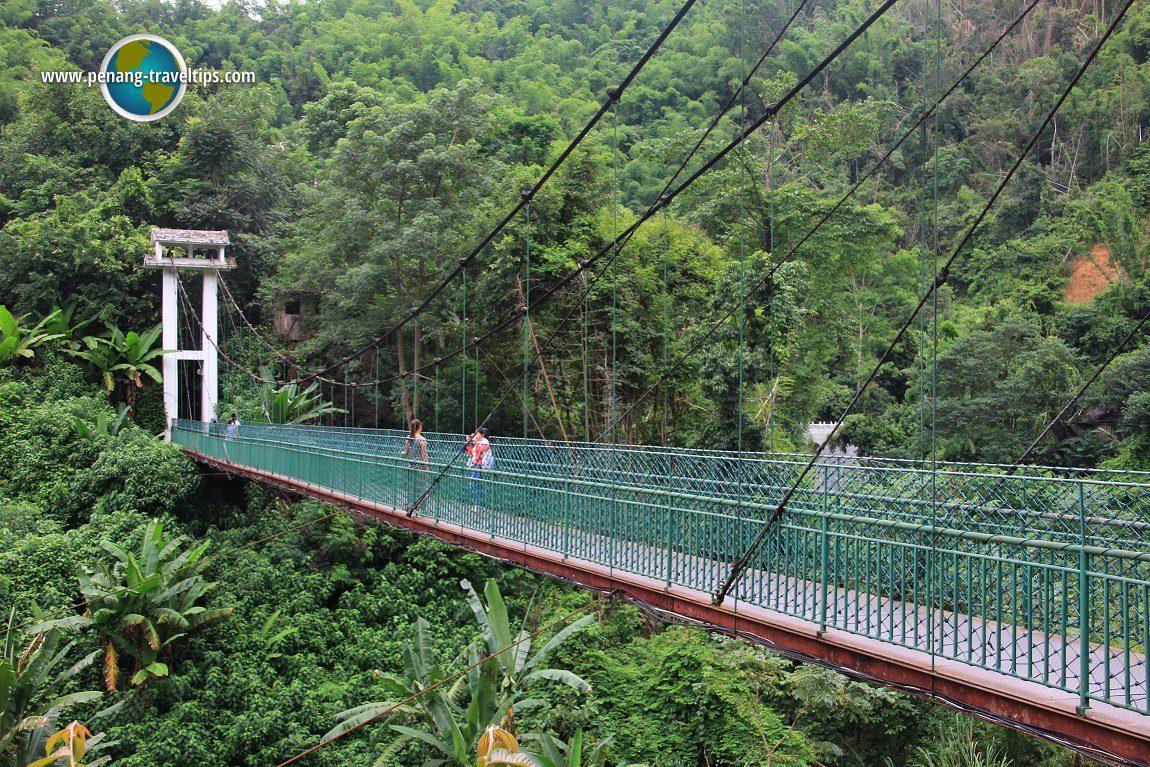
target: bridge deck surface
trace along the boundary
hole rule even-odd
[[[473,473],[461,465],[458,435],[428,435],[428,464],[411,460],[403,432],[245,424],[239,439],[225,439],[199,423],[175,422],[172,436],[199,460],[389,520],[440,539],[595,588],[612,589],[673,616],[770,644],[785,653],[976,710],[1125,764],[1150,765],[1150,671],[1145,656],[1150,637],[1150,474],[1031,469],[1017,474],[994,466],[952,465],[939,468],[885,459],[830,459],[805,477],[802,458],[641,446],[556,443],[500,437],[496,469]],[[721,605],[710,601],[744,552],[749,564]],[[784,517],[772,522],[775,505],[789,485],[796,489]],[[414,517],[402,512],[418,499]]]

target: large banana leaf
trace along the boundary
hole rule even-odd
[[[528,660],[521,670],[530,671],[544,661],[552,651],[572,636],[596,621],[596,615],[590,614],[570,624],[558,632]]]
[[[587,691],[591,687],[574,673],[559,669],[538,668],[545,657],[564,641],[593,621],[594,615],[584,618],[557,634],[537,653],[531,656],[526,632],[520,632],[518,647],[484,660],[486,656],[505,650],[512,644],[511,625],[506,605],[495,581],[486,584],[482,600],[467,581],[461,581],[480,630],[481,641],[474,643],[467,652],[469,670],[451,685],[434,685],[446,679],[444,668],[436,662],[429,641],[429,625],[421,618],[417,618],[401,653],[404,665],[403,675],[383,674],[378,678],[390,693],[401,699],[424,691],[409,709],[422,721],[422,726],[391,724],[393,731],[432,747],[436,755],[425,760],[425,766],[439,761],[457,767],[472,767],[478,740],[488,726],[498,724],[507,710],[521,711],[542,705],[542,699],[525,697],[530,688],[547,683],[565,684],[579,691]],[[340,734],[386,709],[384,704],[366,704],[341,713],[339,725],[328,733],[328,738]]]

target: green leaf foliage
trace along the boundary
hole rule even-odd
[[[702,132],[794,10],[779,2],[698,3],[602,122],[504,230],[418,316],[387,337],[530,188],[680,7],[646,0],[332,0],[250,4],[0,1],[0,599],[20,616],[75,604],[75,567],[131,588],[132,605],[101,605],[106,635],[77,634],[84,652],[118,652],[120,687],[135,680],[147,690],[105,717],[119,766],[276,765],[316,743],[340,711],[397,697],[412,679],[432,680],[586,602],[587,596],[479,558],[196,469],[176,450],[159,442],[159,273],[142,268],[151,227],[228,229],[237,266],[224,281],[271,348],[254,338],[227,299],[221,303],[223,402],[276,422],[326,421],[468,430],[490,410],[495,434],[520,433],[519,379],[523,348],[556,334],[528,374],[529,432],[551,439],[603,437],[704,448],[806,450],[808,422],[837,417],[968,228],[1117,4],[1042,4],[813,237],[807,234],[1009,19],[1014,6],[975,0],[924,17],[922,5],[898,4],[746,142],[616,251],[609,244],[656,199],[687,152],[703,138],[687,174],[780,99],[871,10],[861,1],[808,4],[712,135]],[[843,437],[869,454],[1011,461],[1146,312],[1150,10],[1136,5],[955,262],[946,284],[867,387]],[[652,764],[939,764],[951,758],[1063,767],[1070,759],[980,726],[973,738],[916,703],[686,630],[659,631],[631,610],[609,606],[601,621],[519,645],[449,691],[436,718],[415,711],[308,757],[318,767],[460,760],[476,727],[510,697],[531,754],[566,766],[632,760]],[[41,83],[42,71],[93,71],[114,41],[144,29],[173,40],[193,68],[255,71],[258,85],[190,88],[180,108],[157,123],[135,124],[110,111],[96,88]],[[1150,408],[1143,332],[1043,445],[1038,458],[1051,463],[1150,469]],[[230,551],[196,576],[216,583],[214,601],[185,604],[147,579],[166,557],[143,540],[158,529],[193,540],[178,551]],[[307,371],[335,365],[335,378],[387,382],[351,390],[295,383],[280,354]],[[275,335],[272,317],[297,300],[303,309],[294,341]],[[264,365],[283,383],[259,391],[246,376]],[[500,592],[460,592],[455,584],[499,579]],[[562,288],[563,275],[600,251],[607,254]],[[504,322],[509,328],[460,355],[462,345]],[[211,604],[235,608],[207,632],[189,629],[220,615]],[[85,668],[75,690],[98,686],[97,670]],[[949,746],[993,739],[995,751]],[[378,353],[356,351],[380,337]]]
[[[794,730],[765,701],[776,663],[757,650],[735,648],[695,630],[673,628],[647,639],[636,638],[626,645],[594,651],[580,662],[598,694],[606,730],[614,733],[612,753],[623,760],[657,765],[678,763],[684,758],[694,762],[727,765],[808,764],[816,752],[801,730]]]

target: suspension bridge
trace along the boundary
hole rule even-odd
[[[175,421],[171,437],[196,460],[228,472],[341,506],[498,559],[597,589],[613,590],[665,614],[766,644],[790,656],[823,664],[1057,740],[1115,764],[1150,765],[1150,667],[1145,656],[1150,627],[1150,554],[1144,545],[1150,521],[1150,476],[1100,471],[1005,473],[1001,467],[958,464],[926,468],[912,461],[833,458],[821,462],[800,482],[786,515],[770,529],[725,597],[714,599],[737,559],[752,547],[784,493],[799,477],[807,458],[493,437],[497,465],[475,481],[459,459],[460,435],[428,434],[428,464],[403,455],[404,431],[244,424],[239,438],[231,439],[197,421]]]
[[[481,329],[467,325],[467,274],[487,246],[522,211],[529,232],[532,198],[601,118],[613,113],[626,87],[694,3],[689,0],[567,149],[488,235],[392,326],[363,347],[319,370],[307,371],[264,341],[283,364],[283,381],[255,374],[221,350],[214,306],[227,232],[160,231],[149,265],[164,269],[165,349],[179,337],[168,317],[192,316],[200,328],[201,348],[178,358],[208,363],[215,353],[263,387],[314,382],[355,394],[358,387],[408,386],[438,373],[444,362],[462,357],[494,335],[523,327],[523,438],[495,436],[496,467],[476,472],[463,466],[463,436],[427,433],[428,457],[412,460],[405,432],[337,426],[313,427],[245,423],[236,436],[205,422],[216,409],[215,379],[204,372],[198,420],[180,419],[177,359],[164,372],[171,439],[202,464],[368,515],[512,564],[635,601],[662,615],[763,643],[793,658],[818,663],[1064,744],[1111,764],[1150,767],[1150,553],[1145,544],[1150,521],[1150,473],[1019,467],[1047,432],[1041,433],[1013,467],[822,455],[834,428],[811,456],[715,451],[617,444],[614,428],[628,414],[615,411],[615,309],[612,301],[610,443],[528,440],[529,375],[600,278],[615,277],[616,257],[635,231],[766,123],[897,1],[888,0],[755,121],[744,114],[737,136],[676,186],[704,139],[700,139],[651,208],[598,252],[532,296],[530,235],[525,234],[521,302],[505,319]],[[335,372],[370,358],[373,374],[380,348],[436,301],[456,278],[462,278],[461,342],[426,364],[357,384],[338,380]],[[1029,13],[1032,2],[944,93],[936,83],[936,98],[869,171],[751,286],[740,269],[739,300],[715,324],[695,334],[684,355],[672,363],[667,353],[669,328],[664,314],[664,374],[630,406],[651,395],[732,316],[739,324],[739,402],[742,406],[744,327],[749,298],[838,210]],[[840,424],[936,293],[993,205],[1131,4],[1126,2],[946,259],[922,244],[924,276],[918,303],[838,419]],[[531,313],[579,279],[585,285],[575,307],[542,342],[535,339]],[[204,309],[198,315],[179,280],[180,268],[204,273]],[[1057,422],[1150,318],[1149,312],[1050,423]],[[752,81],[756,64],[704,135],[710,134]],[[467,366],[462,365],[461,410],[466,414]],[[587,281],[589,268],[602,261],[609,266]],[[188,258],[179,264],[170,249],[186,249]],[[492,413],[518,388],[512,381]],[[925,323],[920,322],[920,345],[928,345]],[[196,248],[215,255],[194,259]]]

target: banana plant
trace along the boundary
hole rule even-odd
[[[102,410],[97,413],[96,423],[90,424],[79,416],[74,417],[74,425],[79,439],[95,439],[99,437],[108,436],[114,437],[118,435],[127,419],[129,412],[127,403],[121,403],[118,407],[116,418],[110,418],[106,412]]]
[[[26,767],[36,759],[55,724],[60,709],[66,706],[94,701],[102,696],[96,691],[64,693],[72,679],[92,663],[99,654],[98,650],[74,662],[69,661],[75,643],[62,644],[58,630],[34,633],[24,647],[17,643],[18,632],[13,626],[14,611],[10,616],[0,655],[0,767]]]
[[[44,330],[57,338],[62,346],[69,349],[77,348],[80,342],[80,332],[97,319],[94,315],[74,322],[77,306],[75,302],[67,302],[64,307],[54,306],[52,313],[45,318]]]
[[[469,604],[481,629],[481,636],[487,651],[501,667],[503,682],[510,695],[515,695],[533,684],[545,680],[565,684],[580,692],[590,692],[591,686],[573,672],[558,669],[544,668],[543,665],[550,653],[570,637],[595,621],[595,615],[587,615],[558,632],[541,648],[533,654],[530,633],[523,629],[512,636],[507,608],[495,580],[488,580],[484,592],[487,602],[485,606],[467,579],[460,582],[467,595]],[[502,651],[514,645],[512,650]]]
[[[118,362],[119,354],[108,338],[96,336],[86,336],[80,340],[81,348],[70,350],[70,354],[86,361],[96,373],[102,387],[110,394],[114,389],[115,383],[112,369]]]
[[[28,316],[15,317],[6,306],[0,304],[0,364],[34,358],[36,348],[51,340],[55,340],[60,335],[49,332],[46,328],[59,315],[59,310],[49,313],[30,329],[21,324]]]
[[[302,424],[325,415],[346,412],[317,393],[318,383],[314,382],[303,388],[293,382],[278,385],[262,384],[260,390],[260,398],[263,415],[267,422],[275,424]],[[273,381],[274,375],[269,368],[262,367],[260,371],[261,378]]]
[[[186,536],[170,538],[164,534],[161,521],[153,520],[147,525],[139,552],[130,552],[109,541],[102,542],[101,547],[115,558],[111,565],[103,564],[94,570],[82,566],[79,576],[80,588],[89,610],[82,616],[70,616],[41,624],[38,628],[78,627],[91,629],[98,635],[103,646],[105,687],[110,692],[118,690],[125,671],[120,668],[126,655],[133,663],[128,680],[130,687],[142,687],[152,681],[169,675],[169,664],[163,659],[171,655],[171,646],[193,629],[231,614],[231,608],[208,609],[198,603],[212,587],[197,571],[208,544],[185,549]]]
[[[163,327],[159,324],[141,334],[130,331],[124,334],[113,325],[111,340],[113,346],[120,352],[121,358],[119,363],[112,368],[113,372],[118,373],[137,388],[143,388],[142,374],[147,376],[157,383],[162,381],[160,373],[150,362],[171,351],[153,348],[161,333]]]
[[[589,615],[555,635],[544,647],[532,655],[526,631],[520,631],[513,641],[506,606],[494,579],[484,588],[488,603],[485,607],[467,581],[462,581],[481,629],[481,640],[472,643],[467,652],[469,671],[449,685],[445,682],[449,673],[435,658],[428,639],[429,624],[418,617],[402,650],[403,674],[379,673],[378,678],[391,697],[389,701],[364,704],[337,714],[338,723],[324,738],[331,738],[380,718],[398,735],[378,762],[415,741],[429,747],[432,753],[425,764],[448,764],[458,767],[470,767],[476,763],[481,737],[510,713],[541,705],[543,701],[527,697],[531,687],[544,682],[564,683],[581,691],[589,691],[591,686],[570,671],[540,667],[547,655],[573,634],[595,620]]]
[[[501,725],[490,725],[480,737],[477,748],[477,758],[476,767],[487,767],[498,764],[518,764],[527,756],[521,753],[517,739]]]
[[[30,763],[28,767],[100,767],[110,762],[110,757],[104,756],[86,763],[82,761],[89,749],[100,741],[101,735],[92,736],[91,732],[78,721],[74,721],[49,737],[45,745],[47,756]]]
[[[162,380],[160,373],[150,362],[170,351],[152,348],[163,329],[158,325],[142,334],[131,331],[125,334],[122,330],[114,325],[108,325],[108,337],[88,336],[81,340],[87,350],[75,351],[74,355],[88,361],[96,370],[105,389],[111,393],[118,379],[142,389],[144,375],[158,383]]]
[[[548,733],[526,736],[538,744],[536,751],[523,751],[499,748],[493,749],[485,764],[479,767],[606,767],[608,746],[611,738],[596,740],[586,745],[583,731],[579,728],[569,743],[564,743]]]
[[[146,377],[157,383],[163,381],[160,372],[152,363],[161,356],[172,351],[153,348],[162,330],[162,325],[157,325],[141,334],[131,331],[125,333],[114,325],[108,325],[108,337],[88,336],[80,340],[84,348],[69,353],[88,362],[96,372],[103,388],[113,397],[119,383],[121,387],[121,398],[128,406],[130,414],[134,415],[134,406]]]
[[[337,714],[338,723],[324,738],[332,738],[376,719],[383,719],[398,736],[377,762],[387,761],[384,757],[398,752],[412,741],[421,742],[435,753],[434,761],[461,767],[470,767],[478,739],[499,712],[495,707],[496,687],[490,675],[477,668],[450,686],[445,685],[447,671],[434,657],[428,634],[430,626],[423,618],[418,617],[402,650],[403,674],[379,673],[377,678],[392,698],[388,701],[364,704]],[[397,722],[411,722],[422,726],[412,727]]]

